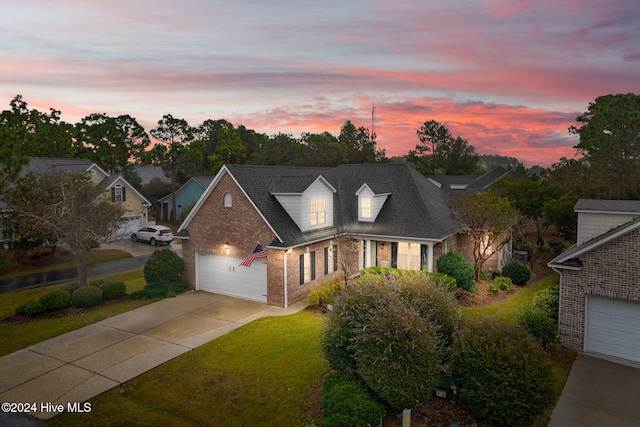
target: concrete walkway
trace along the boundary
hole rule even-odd
[[[570,426],[593,427],[611,426],[622,427],[635,427],[640,426],[640,365],[624,364],[585,354],[579,354],[573,365],[559,400],[553,411],[548,427],[563,427]]]
[[[203,292],[189,292],[173,298],[166,299],[113,317],[40,343],[0,358],[0,402],[36,403],[36,411],[31,414],[40,419],[47,419],[57,414],[52,408],[62,405],[66,412],[68,404],[81,403],[209,341],[258,318],[292,314],[306,307],[306,299],[285,309],[255,302]]]

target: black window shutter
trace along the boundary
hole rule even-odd
[[[122,201],[125,202],[126,200],[126,189],[125,187],[121,187],[122,195]]]
[[[311,262],[310,269],[310,278],[311,280],[315,280],[316,276],[315,259],[315,251],[311,252],[310,253],[310,264]]]
[[[115,202],[115,188],[111,188],[111,201],[114,202]]]
[[[304,254],[301,254],[299,258],[300,260],[300,285],[304,284]]]
[[[330,248],[326,247],[324,249],[324,275],[327,275],[329,272],[329,258],[328,260],[329,254],[329,249]]]
[[[398,246],[397,242],[392,242],[391,247],[391,267],[393,268],[397,268],[397,256]]]
[[[338,269],[338,256],[337,245],[333,245],[333,271],[337,271]]]

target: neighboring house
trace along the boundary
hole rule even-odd
[[[210,176],[196,176],[191,178],[175,192],[177,214],[174,218],[180,218],[184,209],[192,207],[202,195],[214,177]],[[173,195],[170,194],[158,200],[160,205],[161,213],[160,217],[167,221],[172,218],[173,208]]]
[[[314,168],[226,165],[220,170],[176,233],[185,236],[183,251],[187,278],[196,289],[254,300],[285,307],[306,296],[314,284],[364,267],[381,266],[433,271],[436,259],[450,249],[464,250],[469,245],[466,236],[460,234],[460,226],[451,219],[448,202],[456,190],[445,189],[437,182],[421,175],[405,164],[374,164],[344,165],[333,168]],[[241,266],[242,260],[260,244],[266,252],[267,258],[258,258],[248,267]],[[475,177],[468,185],[482,177]]]
[[[104,189],[106,196],[111,202],[122,204],[125,211],[121,221],[120,228],[116,234],[116,238],[128,238],[132,232],[147,225],[149,202],[131,185],[119,175],[110,175],[94,163],[86,159],[29,157],[29,163],[22,167],[21,175],[31,173],[35,174],[60,172],[89,173],[94,183]]]
[[[628,360],[640,363],[640,282],[638,275],[640,264],[638,253],[640,246],[640,200],[588,200],[580,199],[574,209],[578,214],[577,243],[547,264],[560,273],[559,339],[562,344],[576,351],[585,351]]]

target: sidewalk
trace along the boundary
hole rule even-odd
[[[166,299],[113,317],[40,343],[0,358],[0,402],[35,403],[35,410],[30,413],[41,420],[56,416],[60,404],[66,411],[69,404],[82,406],[82,403],[192,349],[210,341],[258,318],[291,314],[306,308],[306,300],[297,303],[286,309],[255,302],[204,292],[189,292],[173,298]],[[0,414],[0,424],[4,424],[2,416],[11,420],[11,414]]]

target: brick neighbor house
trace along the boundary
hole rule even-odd
[[[637,253],[640,246],[640,201],[598,200],[579,200],[574,209],[578,214],[577,243],[547,264],[560,273],[559,337],[562,344],[576,351],[585,351],[640,363],[640,281],[638,277],[640,270],[640,258]]]
[[[183,236],[183,252],[187,279],[195,289],[264,302],[284,307],[307,296],[313,284],[336,277],[355,273],[362,268],[374,266],[435,270],[435,260],[449,250],[470,251],[460,227],[451,219],[448,203],[450,197],[488,186],[487,175],[471,177],[424,177],[404,163],[347,165],[326,168],[226,165],[216,175],[176,233]],[[256,258],[249,267],[241,265],[247,255],[262,248],[267,257]],[[513,173],[501,168],[491,172],[491,181]],[[496,258],[493,268],[500,268],[501,256]]]

